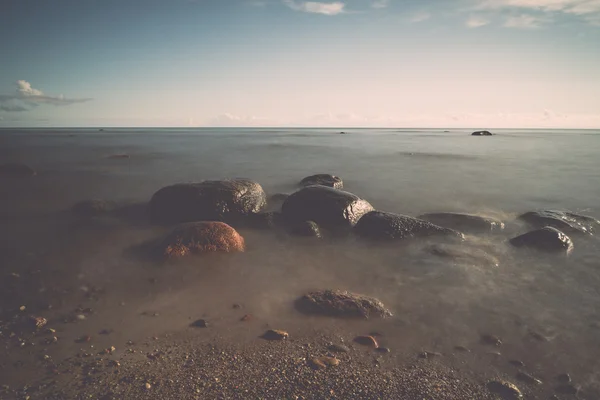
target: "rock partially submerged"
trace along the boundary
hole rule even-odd
[[[31,177],[37,174],[35,170],[27,165],[19,163],[6,163],[0,165],[0,176],[15,177]]]
[[[466,232],[471,232],[475,233],[495,231],[504,229],[504,223],[494,219],[470,214],[456,213],[428,213],[419,216],[418,218],[425,220],[440,226]]]
[[[481,130],[483,131],[476,131],[471,134],[473,136],[490,136],[494,135],[490,132],[486,130]]]
[[[322,234],[318,224],[312,221],[302,221],[304,222],[294,223],[288,227],[288,232],[293,235],[298,236],[320,238],[322,238]]]
[[[321,290],[308,293],[297,300],[296,305],[297,309],[305,313],[326,315],[338,317],[351,317],[366,318],[374,317],[385,318],[393,315],[384,305],[382,302],[375,298],[345,291],[335,290]]]
[[[570,212],[550,210],[538,211],[528,212],[519,216],[518,219],[526,222],[534,228],[541,228],[547,226],[553,227],[567,233],[579,233],[592,234],[594,230],[600,228],[600,222],[594,218]]]
[[[266,194],[259,183],[246,179],[233,179],[231,180],[207,181],[196,183],[177,184],[162,188],[154,194],[149,204],[151,216],[158,222],[165,223],[176,223],[196,221],[227,221],[236,220],[260,212],[266,204]]]
[[[511,244],[516,247],[527,247],[549,252],[559,252],[570,253],[573,249],[573,243],[569,236],[555,228],[547,226],[543,228],[532,231],[516,237],[510,240]]]
[[[498,258],[478,248],[464,247],[462,245],[442,244],[432,244],[425,247],[424,250],[429,253],[439,257],[451,259],[455,261],[473,264],[481,265],[498,266],[500,262]]]
[[[163,239],[160,245],[160,249],[164,257],[169,258],[177,258],[192,254],[197,254],[211,252],[244,252],[244,239],[237,231],[230,226],[222,222],[196,222],[179,225],[169,234]]]
[[[281,207],[285,219],[294,222],[313,221],[320,226],[332,228],[350,228],[354,226],[363,215],[373,210],[371,204],[355,195],[347,192],[319,185],[314,185],[303,188],[289,196]]]
[[[342,179],[336,176],[328,174],[317,174],[310,176],[306,177],[300,181],[300,186],[305,186],[320,185],[330,187],[337,189],[343,189],[343,183]]]
[[[464,235],[451,229],[441,227],[433,224],[427,221],[403,215],[386,212],[376,211],[372,211],[363,216],[356,225],[354,230],[359,236],[371,239],[380,240],[396,240],[417,237],[425,237],[439,235],[453,236],[463,239]]]

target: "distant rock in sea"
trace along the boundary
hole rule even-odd
[[[376,211],[372,211],[363,216],[355,226],[354,231],[360,236],[368,239],[377,240],[399,240],[418,237],[425,237],[437,235],[447,235],[463,239],[464,235],[454,230],[439,226],[424,220],[403,215],[386,212]]]
[[[484,131],[476,131],[471,134],[473,136],[490,136],[494,135],[490,132],[486,130],[482,130]]]

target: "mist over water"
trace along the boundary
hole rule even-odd
[[[123,338],[172,329],[204,315],[223,330],[223,335],[242,342],[256,336],[223,318],[236,303],[263,323],[289,330],[332,329],[346,336],[382,330],[398,364],[424,349],[449,354],[455,345],[484,349],[478,341],[481,334],[490,333],[503,338],[502,354],[523,360],[536,374],[549,379],[565,370],[577,376],[580,384],[596,389],[600,318],[600,243],[597,237],[572,236],[576,248],[568,258],[508,247],[506,240],[528,229],[514,220],[520,213],[540,209],[565,209],[600,218],[600,133],[589,131],[537,131],[499,130],[494,137],[471,137],[468,130],[344,129],[346,136],[329,129],[291,129],[89,130],[0,130],[0,161],[26,163],[39,171],[35,179],[6,182],[0,201],[2,274],[34,268],[60,271],[42,292],[23,295],[32,303],[63,298],[56,311],[70,307],[69,298],[94,286],[106,288],[97,319],[86,328],[100,329],[106,325],[121,326]],[[248,247],[246,253],[195,257],[165,267],[138,258],[130,249],[166,232],[165,228],[101,218],[79,226],[66,211],[76,202],[95,198],[127,202],[147,202],[156,190],[173,183],[246,176],[259,182],[269,194],[294,192],[301,178],[316,173],[331,173],[344,179],[344,189],[368,200],[376,209],[414,216],[428,212],[464,212],[498,218],[508,224],[504,232],[468,236],[463,245],[422,239],[400,244],[375,245],[354,238],[318,241],[279,236],[269,232],[240,229]],[[345,289],[377,297],[393,311],[394,318],[383,321],[342,321],[301,315],[293,309],[293,300],[310,289]],[[501,373],[509,369],[481,351],[462,359],[447,357],[459,370]],[[452,258],[432,254],[431,245],[460,251]],[[138,318],[141,313],[160,313],[160,325],[151,318]],[[131,158],[109,159],[111,155],[125,153]],[[532,332],[548,339],[541,343]]]

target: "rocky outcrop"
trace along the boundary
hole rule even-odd
[[[160,242],[160,251],[165,258],[177,258],[193,254],[198,254],[210,252],[243,252],[245,248],[244,239],[234,228],[222,222],[216,222],[196,222],[179,225]]]
[[[342,179],[336,176],[328,174],[318,174],[316,175],[308,176],[300,181],[300,185],[303,186],[320,185],[330,187],[337,189],[343,189],[343,183]]]
[[[287,198],[282,207],[282,211],[285,219],[291,222],[313,221],[320,226],[331,228],[350,228],[354,226],[363,215],[373,210],[371,204],[355,195],[347,192],[319,185],[305,187],[294,193]]]
[[[363,216],[356,225],[354,230],[359,236],[376,240],[396,240],[417,237],[425,237],[437,235],[444,235],[462,238],[465,236],[460,233],[451,229],[441,227],[433,224],[427,221],[403,215],[386,212],[376,211],[372,211]]]
[[[550,226],[567,233],[578,233],[593,234],[594,230],[600,228],[600,222],[594,218],[570,212],[549,210],[538,211],[528,212],[519,216],[518,219],[526,222],[531,226],[535,228],[540,228],[546,226]]]
[[[27,165],[19,163],[8,163],[0,165],[0,176],[13,177],[31,177],[37,174],[35,170]]]
[[[549,252],[563,252],[568,254],[574,248],[573,243],[569,236],[554,227],[545,227],[524,234],[516,237],[510,240],[511,244],[516,247],[527,247]]]
[[[247,179],[232,179],[234,180],[206,181],[198,183],[177,184],[165,187],[156,192],[150,201],[149,208],[151,217],[156,221],[162,223],[175,223],[197,221],[234,221],[252,214],[259,213],[266,204],[266,194],[259,183]]]
[[[493,219],[470,214],[454,213],[427,213],[417,217],[443,227],[454,229],[465,232],[471,232],[475,233],[495,231],[504,229],[504,223],[500,221]]]
[[[367,319],[371,317],[376,317],[383,318],[392,316],[392,313],[384,306],[382,302],[375,298],[345,291],[335,290],[324,290],[307,293],[296,301],[296,306],[299,311],[310,314],[318,314],[339,317],[355,317]]]
[[[486,130],[482,130],[484,131],[476,131],[471,134],[473,136],[490,136],[494,135],[490,132]]]

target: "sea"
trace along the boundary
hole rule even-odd
[[[516,219],[522,213],[538,210],[568,210],[600,219],[600,130],[497,129],[488,137],[471,136],[472,129],[240,128],[92,128],[0,129],[0,163],[23,162],[38,171],[32,179],[3,179],[0,200],[0,270],[6,283],[10,274],[32,277],[31,282],[2,297],[3,313],[23,305],[56,316],[76,307],[83,294],[95,293],[97,315],[63,334],[69,338],[110,325],[121,340],[184,329],[190,318],[205,316],[224,338],[248,344],[265,325],[294,332],[333,331],[348,342],[355,334],[381,333],[381,341],[392,350],[387,363],[410,364],[424,351],[440,355],[438,362],[449,364],[459,374],[485,379],[499,376],[514,380],[515,360],[522,362],[526,371],[545,383],[530,389],[534,399],[553,393],[557,375],[569,372],[581,398],[600,399],[600,231],[594,236],[572,236],[575,248],[569,256],[541,254],[535,251],[511,248],[507,240],[528,230]],[[497,218],[506,223],[505,231],[467,236],[462,257],[443,258],[426,251],[432,243],[423,239],[381,246],[351,238],[316,241],[241,228],[248,250],[243,254],[198,256],[177,265],[158,266],[136,256],[135,247],[165,233],[164,229],[139,222],[107,220],[77,222],[69,212],[74,203],[88,199],[101,199],[130,204],[147,202],[158,189],[175,183],[241,177],[258,181],[268,194],[294,192],[303,177],[321,172],[342,177],[345,190],[369,201],[376,209],[413,216],[435,212],[461,212]],[[395,314],[390,320],[349,321],[302,315],[293,308],[294,299],[312,289],[341,289],[377,297]],[[255,332],[229,317],[234,303],[263,323]],[[482,335],[496,335],[503,344],[493,347],[481,341]],[[55,357],[65,356],[72,349],[66,345]]]

